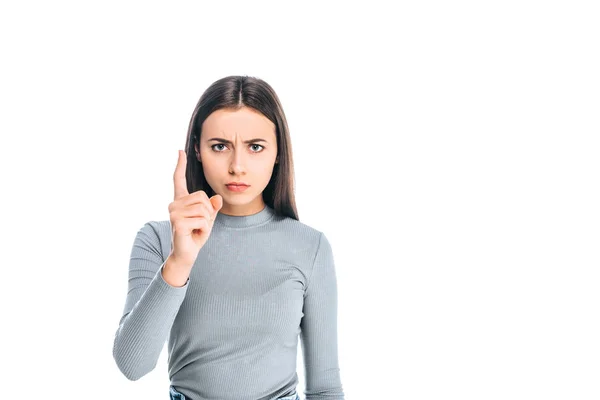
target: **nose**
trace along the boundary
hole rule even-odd
[[[245,168],[243,165],[243,158],[244,156],[242,151],[233,150],[232,155],[232,160],[230,166],[230,172],[236,175],[239,175],[245,173]]]

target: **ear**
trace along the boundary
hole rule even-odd
[[[200,162],[201,162],[201,160],[200,153],[198,148],[198,144],[195,144],[194,146],[197,160]]]

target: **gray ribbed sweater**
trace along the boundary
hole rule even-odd
[[[171,228],[169,220],[148,222],[137,232],[130,255],[128,289],[124,310],[114,340],[113,356],[119,369],[130,380],[138,380],[153,369],[168,338],[168,371],[171,385],[192,400],[270,400],[293,393],[298,383],[296,368],[298,335],[301,341],[306,383],[305,394],[307,400],[344,400],[338,361],[337,330],[337,283],[332,250],[325,234],[291,218],[276,215],[272,207],[266,206],[261,212],[246,216],[234,216],[218,213],[210,236],[198,255],[187,282],[183,287],[170,286],[162,277],[162,267],[171,250]]]

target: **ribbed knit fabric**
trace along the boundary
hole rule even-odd
[[[186,284],[181,287],[170,286],[162,277],[162,267],[171,250],[171,228],[169,220],[148,222],[136,233],[130,257],[128,288],[124,309],[114,340],[113,356],[121,372],[130,380],[139,379],[154,369],[164,345],[168,341],[168,372],[171,383],[177,390],[193,400],[271,400],[293,393],[298,383],[296,368],[298,336],[300,338],[305,368],[305,400],[344,400],[338,361],[337,328],[337,292],[336,275],[332,250],[325,234],[294,219],[277,215],[271,207],[266,206],[260,212],[246,216],[234,216],[218,213],[211,234],[199,253]]]

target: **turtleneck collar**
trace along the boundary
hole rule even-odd
[[[274,210],[266,204],[263,209],[257,213],[249,215],[239,216],[235,216],[224,214],[218,212],[215,219],[215,223],[225,226],[235,228],[242,228],[255,226],[266,222],[272,218],[275,214]]]

